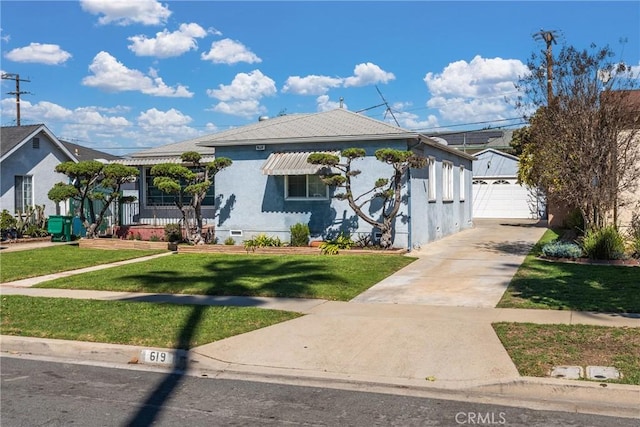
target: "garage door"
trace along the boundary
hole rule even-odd
[[[538,212],[542,209],[534,191],[531,191],[526,187],[517,184],[516,179],[474,179],[473,184],[473,216],[477,218],[522,218],[537,219],[539,216]]]

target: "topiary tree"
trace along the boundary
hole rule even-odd
[[[403,177],[409,168],[421,168],[426,165],[427,159],[412,152],[387,148],[376,150],[375,155],[376,159],[392,166],[393,170],[391,178],[380,178],[375,181],[373,188],[357,196],[352,193],[352,180],[362,172],[352,168],[352,161],[365,157],[365,150],[360,148],[350,148],[342,151],[340,155],[346,159],[346,163],[340,163],[340,157],[331,154],[321,153],[311,154],[308,158],[309,163],[338,169],[341,173],[333,175],[322,175],[322,179],[325,184],[345,189],[343,193],[334,194],[334,198],[348,201],[349,205],[356,215],[369,224],[381,230],[380,247],[387,249],[392,247],[392,232],[395,219],[400,209],[402,197]],[[375,218],[368,215],[363,211],[364,206],[375,200],[381,200],[382,206],[379,217]]]
[[[213,179],[216,174],[232,164],[231,159],[223,157],[217,158],[212,162],[201,164],[201,154],[192,151],[181,154],[182,164],[168,163],[159,164],[152,167],[150,173],[154,177],[153,184],[161,191],[175,196],[175,204],[181,213],[183,222],[187,231],[187,240],[193,244],[203,244],[204,240],[202,236],[203,221],[202,214],[202,204],[209,189],[213,184]],[[195,220],[195,227],[188,227],[188,212],[191,208],[194,212]]]
[[[121,184],[134,181],[138,175],[138,169],[120,164],[106,164],[93,160],[77,162],[63,162],[55,167],[55,171],[64,174],[69,177],[70,184],[59,182],[55,184],[48,193],[49,199],[57,203],[71,199],[76,201],[76,213],[85,227],[87,238],[96,238],[98,227],[102,224],[105,214],[112,202],[116,201],[122,197],[120,192]],[[96,215],[94,201],[102,201],[102,206]]]

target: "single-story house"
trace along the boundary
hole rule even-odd
[[[546,206],[544,194],[536,189],[517,183],[518,157],[490,148],[475,153],[476,159],[473,164],[473,218],[504,218],[537,219],[544,218]]]
[[[7,209],[11,214],[24,213],[28,207],[45,205],[45,216],[68,213],[68,203],[62,203],[57,207],[48,197],[48,193],[55,182],[65,182],[68,178],[63,174],[55,172],[55,167],[63,162],[70,161],[76,162],[84,160],[101,160],[105,162],[117,159],[118,157],[59,139],[43,124],[20,126],[1,127],[0,144],[1,151],[0,164],[1,175],[0,180],[0,209]]]
[[[148,171],[153,164],[169,161],[178,161],[180,153],[194,149],[206,157],[228,157],[234,163],[216,175],[214,189],[205,205],[217,207],[216,218],[211,217],[212,211],[204,210],[204,217],[215,224],[217,238],[221,241],[231,237],[238,243],[262,233],[289,241],[291,226],[298,223],[308,224],[313,239],[323,239],[345,231],[355,238],[364,235],[376,240],[378,231],[357,217],[346,201],[332,198],[337,189],[326,186],[319,178],[321,167],[307,163],[309,154],[320,152],[339,153],[346,148],[357,147],[365,150],[367,156],[353,162],[363,172],[353,180],[355,196],[371,190],[377,178],[391,178],[392,167],[375,159],[374,152],[382,148],[410,150],[429,159],[426,167],[411,170],[404,184],[402,205],[394,225],[394,246],[411,249],[472,226],[471,174],[473,157],[419,134],[343,109],[311,114],[295,114],[276,117],[203,137],[134,154],[124,163],[141,167],[139,223],[153,224],[180,216],[172,201],[154,187]],[[369,215],[377,216],[381,207],[375,204],[365,207]]]

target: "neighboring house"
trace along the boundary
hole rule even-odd
[[[475,130],[470,131],[443,132],[441,133],[429,134],[428,137],[437,140],[443,140],[450,148],[455,148],[468,154],[474,155],[479,152],[489,148],[512,154],[513,150],[510,145],[514,130]]]
[[[35,125],[2,127],[0,139],[1,154],[0,163],[1,174],[0,181],[0,209],[6,209],[12,214],[23,212],[29,207],[45,205],[45,212],[47,216],[55,214],[59,211],[47,195],[53,183],[67,179],[65,175],[55,172],[55,167],[62,162],[71,161],[78,162],[72,152],[43,124]]]
[[[624,92],[624,98],[625,108],[629,113],[627,129],[635,134],[626,156],[626,160],[631,164],[635,162],[635,168],[628,167],[626,171],[628,175],[635,177],[635,186],[624,189],[621,193],[617,194],[615,208],[606,214],[612,223],[615,219],[615,224],[623,234],[627,232],[634,214],[640,215],[640,130],[637,129],[640,125],[640,90],[630,90],[628,91],[620,91],[620,93]],[[550,227],[563,227],[570,220],[573,209],[560,202],[556,201],[548,205],[548,223]],[[613,91],[610,95],[615,100],[617,96],[617,91]]]
[[[473,218],[522,218],[535,219],[544,218],[545,212],[545,199],[543,194],[535,189],[517,183],[518,157],[493,149],[486,149],[475,154],[476,158],[473,164]]]
[[[143,223],[158,222],[159,218],[178,218],[178,211],[153,186],[153,179],[146,174],[146,168],[160,161],[177,161],[180,153],[194,149],[205,156],[229,157],[234,163],[216,176],[214,190],[209,203],[217,203],[218,211],[216,219],[206,216],[216,227],[216,235],[221,241],[231,237],[238,243],[262,233],[288,241],[290,237],[290,227],[297,223],[308,224],[314,239],[330,238],[341,232],[351,233],[354,238],[362,236],[378,237],[376,230],[355,215],[347,203],[333,198],[335,188],[326,187],[319,178],[320,167],[307,163],[310,153],[321,152],[337,153],[346,148],[357,147],[365,149],[367,157],[354,161],[353,167],[363,172],[353,180],[355,196],[370,190],[377,178],[391,178],[392,167],[376,160],[373,153],[380,148],[410,150],[429,159],[428,165],[420,169],[411,169],[409,177],[403,188],[403,202],[394,227],[394,246],[411,249],[472,226],[471,173],[473,157],[419,134],[342,109],[327,112],[281,116],[211,135],[134,154],[125,164],[136,164],[143,169],[140,190],[141,207],[139,221]],[[366,213],[375,215],[381,207],[375,204],[366,208]]]
[[[69,213],[68,203],[61,203],[58,207],[48,197],[48,192],[56,182],[67,182],[68,178],[63,174],[55,172],[55,167],[62,162],[71,161],[97,160],[105,163],[120,158],[116,156],[59,139],[43,124],[2,127],[0,139],[1,155],[1,178],[0,185],[1,189],[0,208],[8,210],[11,214],[24,213],[27,208],[44,205],[46,216],[61,214],[65,215]]]

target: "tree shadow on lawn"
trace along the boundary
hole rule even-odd
[[[247,263],[246,259],[213,261],[204,267],[205,272],[200,271],[196,274],[187,270],[178,271],[172,270],[159,270],[144,274],[124,276],[124,279],[135,281],[143,292],[180,294],[185,293],[225,296],[256,296],[306,298],[317,298],[323,296],[317,294],[313,286],[321,283],[338,288],[346,286],[343,278],[323,270],[321,264],[297,260],[288,262],[274,264],[270,259],[257,257]]]
[[[502,307],[541,308],[607,313],[640,313],[640,270],[636,268],[555,263],[534,259],[528,259],[513,279],[505,295],[510,295],[497,306]]]
[[[141,281],[146,291],[174,293],[185,288],[183,284],[200,282],[205,295],[251,295],[255,293],[255,288],[241,282],[248,276],[259,278],[265,282],[258,288],[262,295],[308,296],[312,293],[307,282],[331,282],[332,280],[341,281],[341,279],[330,273],[321,271],[318,264],[301,261],[274,264],[267,259],[252,259],[250,272],[246,260],[211,262],[206,267],[207,275],[193,275],[188,272],[160,271],[150,274],[126,276]],[[178,348],[186,350],[186,355],[182,358],[175,357],[175,362],[171,372],[152,390],[133,416],[127,422],[126,426],[150,426],[155,422],[162,411],[164,405],[181,383],[189,366],[189,353],[192,343],[192,339],[198,330],[206,305],[194,305],[188,319],[181,329],[178,339]],[[263,280],[273,272],[278,276],[274,281]],[[261,305],[260,301],[256,299],[255,305]]]

